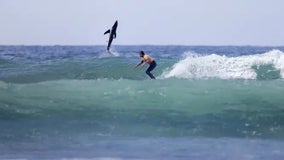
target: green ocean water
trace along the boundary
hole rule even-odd
[[[283,159],[284,119],[284,109],[283,52],[269,48],[241,48],[237,50],[230,48],[199,47],[195,48],[163,47],[148,46],[147,50],[152,50],[157,52],[150,52],[158,63],[157,68],[152,72],[158,80],[150,80],[145,73],[146,67],[137,69],[132,68],[139,60],[135,51],[142,46],[118,48],[113,57],[101,51],[99,47],[16,47],[2,47],[0,64],[1,68],[0,77],[0,159],[41,159],[45,158],[54,159],[74,158],[81,159],[100,159],[104,158],[113,159],[163,159],[167,154],[169,159],[212,159],[205,155],[215,156],[219,159],[232,159],[232,151],[242,159]],[[216,54],[219,50],[224,51],[224,55]],[[206,53],[196,54],[200,50],[206,50]],[[248,150],[235,150],[248,146]],[[171,54],[174,49],[177,53]],[[225,154],[220,150],[226,150]]]
[[[78,132],[77,127],[85,126],[87,130],[92,129],[92,134],[103,135],[126,136],[183,136],[238,137],[283,138],[283,110],[284,103],[282,95],[284,89],[283,80],[258,81],[252,80],[236,80],[232,81],[224,80],[192,80],[172,79],[152,81],[148,80],[143,81],[131,80],[110,80],[102,79],[100,80],[67,80],[51,81],[27,84],[12,84],[1,82],[0,89],[1,114],[0,118],[5,121],[16,122],[15,125],[20,121],[31,121],[35,119],[46,123],[50,120],[49,125],[51,132],[53,127],[54,119],[59,121],[59,126],[69,127],[70,131]],[[35,123],[36,127],[46,129],[47,126]],[[12,135],[15,132],[11,129],[8,135]],[[6,133],[2,131],[1,135],[5,138]],[[20,128],[22,123],[18,123]]]

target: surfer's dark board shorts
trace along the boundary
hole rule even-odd
[[[147,70],[146,69],[146,74],[150,76],[152,78],[150,79],[155,79],[155,78],[150,72],[156,67],[156,63],[155,60],[153,60]]]

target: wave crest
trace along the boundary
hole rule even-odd
[[[161,76],[163,78],[169,78],[173,77],[182,78],[210,78],[233,79],[269,79],[284,78],[284,53],[279,50],[272,50],[262,54],[249,55],[237,57],[230,57],[213,54],[204,56],[199,55],[189,52],[185,53],[185,58],[174,64],[171,68],[164,71]]]

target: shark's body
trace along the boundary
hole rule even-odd
[[[111,44],[114,38],[116,38],[116,30],[118,25],[118,21],[116,21],[112,27],[111,29],[107,30],[104,34],[104,35],[108,33],[110,34],[109,37],[108,46],[107,47],[107,51],[109,51]]]

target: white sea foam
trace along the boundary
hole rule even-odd
[[[113,51],[104,51],[100,53],[99,52],[98,58],[115,57],[119,57],[120,56],[119,52]]]
[[[170,68],[164,71],[161,76],[163,78],[177,77],[180,78],[210,78],[233,79],[257,79],[257,74],[253,66],[258,67],[264,65],[272,65],[275,69],[280,71],[280,77],[284,79],[284,52],[277,50],[273,50],[262,54],[249,55],[237,57],[232,57],[222,56],[214,54],[202,56],[188,52],[185,53],[185,58],[181,60],[175,64]]]

